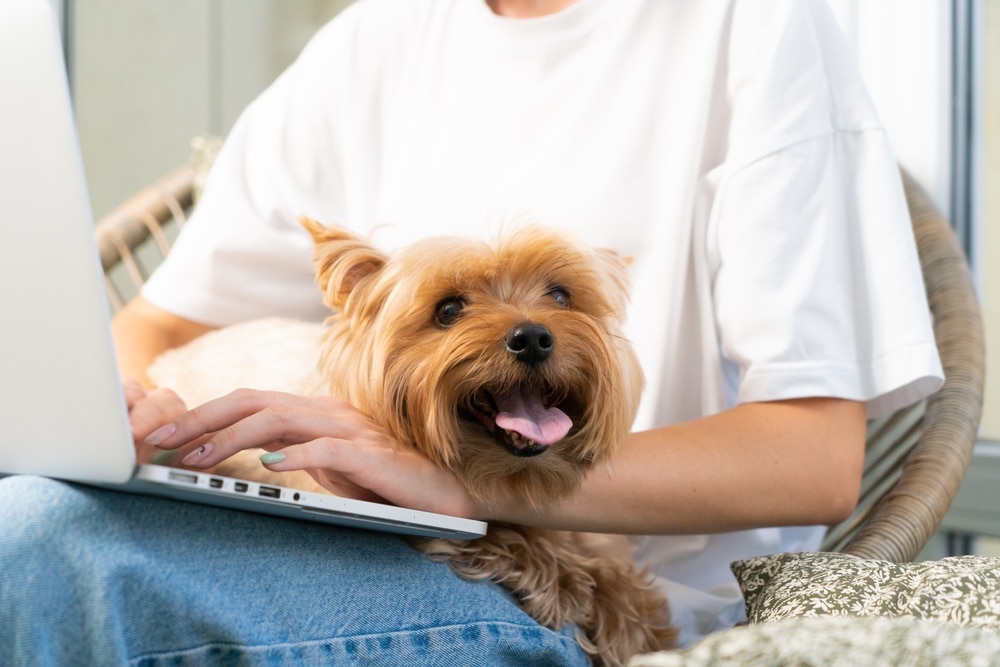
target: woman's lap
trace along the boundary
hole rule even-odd
[[[567,633],[554,633],[533,623],[496,585],[461,581],[446,565],[431,563],[395,536],[318,525],[77,486],[35,477],[11,477],[0,480],[0,563],[0,635],[6,639],[4,653],[16,664],[206,664],[409,664],[588,664]]]

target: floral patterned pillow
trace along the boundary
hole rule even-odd
[[[846,616],[792,617],[773,622],[737,627],[709,635],[686,650],[666,651],[635,656],[628,662],[628,667],[714,667],[720,665],[802,667],[851,667],[874,665],[881,667],[911,667],[915,665],[938,665],[984,667],[995,664],[1000,652],[1000,634],[988,630],[908,617],[893,618]]]
[[[1000,559],[970,556],[928,562],[899,564],[831,553],[787,553],[735,562],[731,567],[743,591],[751,624],[711,634],[688,649],[634,656],[628,667],[707,667],[717,665],[810,665],[837,666],[872,665],[899,667],[914,665],[995,665],[1000,648]]]
[[[731,566],[745,597],[748,620],[752,623],[772,621],[788,617],[848,615],[859,616],[911,617],[1000,631],[1000,558],[968,556],[916,563],[896,563],[863,559],[843,554],[811,552],[780,554],[735,562]]]

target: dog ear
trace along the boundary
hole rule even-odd
[[[605,284],[607,288],[606,294],[619,319],[625,321],[630,289],[629,270],[634,263],[634,257],[623,255],[611,248],[597,248],[595,253],[599,264],[602,268]]]
[[[300,224],[311,234],[314,244],[313,256],[316,269],[316,281],[324,296],[324,304],[333,309],[342,309],[349,295],[359,283],[382,269],[387,257],[361,238],[339,227],[327,227],[313,219],[303,215],[298,217]]]

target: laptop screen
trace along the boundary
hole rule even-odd
[[[124,481],[134,470],[134,454],[114,355],[106,299],[66,77],[56,16],[47,0],[5,0],[0,3],[0,305],[4,323],[0,328],[0,472],[25,472],[98,481]]]

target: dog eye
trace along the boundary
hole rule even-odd
[[[451,326],[459,317],[466,303],[460,298],[456,297],[450,297],[439,302],[436,308],[435,320],[437,324],[443,327]]]
[[[570,308],[570,296],[567,290],[561,286],[557,285],[551,287],[547,293],[556,303],[565,308]]]

